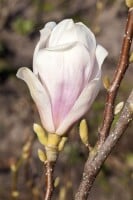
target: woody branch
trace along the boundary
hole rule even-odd
[[[130,9],[129,10],[128,17],[125,32],[122,47],[120,57],[116,69],[112,83],[110,86],[110,87],[107,94],[105,107],[103,119],[103,122],[99,132],[100,137],[99,141],[100,145],[102,145],[106,139],[109,133],[110,128],[114,118],[114,105],[118,90],[120,86],[120,84],[128,67],[129,63],[129,54],[132,41],[133,31],[133,8],[132,8]]]
[[[100,170],[102,165],[122,135],[125,131],[129,124],[133,119],[133,89],[126,103],[118,121],[114,129],[110,134],[103,145],[102,145],[98,151],[95,155],[91,157],[91,154],[85,164],[82,180],[79,187],[78,191],[75,197],[75,200],[86,200],[90,192],[90,190],[96,177]]]
[[[115,126],[114,130],[109,134],[111,126],[113,121],[114,115],[114,105],[115,101],[118,91],[121,82],[128,67],[129,63],[129,55],[133,34],[133,8],[129,9],[128,17],[123,41],[122,48],[120,56],[114,77],[109,89],[107,95],[104,114],[103,121],[101,128],[99,132],[98,148],[95,153],[92,154],[91,152],[85,164],[83,175],[81,182],[75,197],[75,200],[86,200],[89,194],[93,184],[96,177],[99,172],[102,165],[115,145],[126,129],[133,118],[133,90],[131,93],[128,99],[117,123]]]

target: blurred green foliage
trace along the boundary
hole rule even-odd
[[[9,68],[9,64],[6,60],[2,59],[0,59],[0,73],[4,71],[2,70],[8,69]]]
[[[93,112],[91,113],[93,113],[91,117],[90,115],[90,120],[89,120],[92,130],[95,130],[96,129],[98,124],[100,124],[101,120],[102,119],[101,114],[104,108],[104,100],[102,99],[98,99],[95,101],[94,102],[92,106],[92,108]]]
[[[133,169],[133,153],[128,153],[126,156],[126,162],[129,168]]]
[[[53,11],[54,9],[54,5],[50,3],[45,3],[43,7],[43,10],[47,12]]]
[[[16,18],[14,22],[13,20],[12,26],[13,30],[18,33],[23,35],[27,35],[31,33],[33,31],[35,24],[32,20],[21,18]]]
[[[5,55],[6,49],[5,45],[1,42],[0,43],[0,57],[4,57]]]
[[[68,158],[68,163],[73,166],[73,165],[78,164],[83,160],[83,156],[80,156],[80,151],[79,146],[75,143],[74,145],[74,143],[71,145],[66,145],[66,146],[64,150],[64,154],[65,152]]]
[[[96,112],[97,113],[100,111],[102,111],[104,107],[104,102],[100,100],[98,102],[98,100],[94,102],[93,107],[93,108]]]
[[[43,11],[48,12],[50,12],[54,10],[55,8],[54,4],[49,2],[43,2],[39,0],[32,0],[33,3],[39,12],[45,12]]]
[[[98,182],[100,186],[102,189],[103,191],[104,189],[104,193],[108,194],[112,191],[110,191],[110,187],[107,176],[106,175],[103,170],[102,172],[101,170],[101,172],[98,177]]]

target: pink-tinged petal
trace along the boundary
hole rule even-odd
[[[66,117],[62,122],[56,131],[57,134],[59,135],[63,135],[71,126],[75,122],[81,118],[88,110],[92,104],[97,95],[100,88],[100,82],[101,82],[100,78],[92,81],[86,86],[77,100],[71,110]]]
[[[40,82],[36,77],[32,71],[25,67],[23,67],[19,69],[17,73],[17,77],[25,81],[28,86],[32,97],[37,106],[41,119],[43,125],[46,129],[48,131],[54,134],[55,130],[52,117],[51,109],[51,105],[50,100],[48,94],[46,90],[41,84]]]
[[[82,23],[80,22],[79,22],[75,24],[75,27],[77,35],[78,38],[77,38],[79,42],[80,42],[88,48],[90,55],[91,53],[93,57],[94,54],[96,49],[96,40],[94,35],[92,31],[86,26]]]
[[[87,49],[82,45],[77,44],[70,49],[66,51],[53,51],[41,50],[39,53],[36,61],[39,73],[40,78],[43,84],[45,84],[49,92],[51,99],[52,104],[53,118],[56,129],[71,109],[74,104],[76,100],[87,83],[88,81],[88,77],[90,76],[92,68],[91,68],[89,56]]]
[[[96,52],[96,57],[99,68],[101,68],[101,67],[103,63],[103,62],[107,56],[108,54],[107,50],[103,47],[101,45],[97,45]]]
[[[72,19],[66,19],[62,21],[58,24],[57,25],[53,30],[50,37],[48,45],[48,47],[53,47],[66,44],[71,43],[77,41],[77,36],[75,30],[75,25]]]
[[[43,48],[46,48],[47,46],[48,40],[50,36],[51,32],[56,25],[56,23],[54,22],[48,22],[42,30],[40,30],[40,39],[36,46],[35,51],[34,49],[33,62],[33,72],[36,74],[38,74],[38,69],[36,67],[35,59],[37,55],[39,50]]]

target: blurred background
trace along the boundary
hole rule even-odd
[[[115,69],[120,51],[122,40],[124,32],[127,14],[127,9],[123,0],[44,0],[0,0],[0,200],[8,200],[12,199],[27,200],[37,200],[41,199],[42,191],[44,184],[43,164],[39,160],[37,156],[37,149],[42,146],[36,140],[32,127],[34,122],[40,123],[38,113],[36,107],[31,98],[27,87],[21,80],[16,79],[16,72],[19,67],[23,66],[32,67],[32,59],[35,46],[39,38],[39,30],[42,29],[45,23],[52,20],[58,22],[65,18],[72,18],[76,21],[81,21],[87,25],[95,33],[98,43],[102,44],[108,51],[109,55],[103,66],[103,76],[108,75],[111,80]],[[90,199],[95,200],[133,200],[133,142],[132,127],[130,125],[125,134],[121,139],[114,150],[105,163],[96,181],[92,190]],[[63,200],[74,199],[75,192],[79,184],[83,169],[84,163],[87,157],[87,150],[81,142],[78,133],[78,125],[76,125],[69,135],[69,139],[65,147],[58,160],[55,171],[55,175],[59,177],[56,181],[57,187],[53,199],[58,200]],[[102,88],[100,93],[88,114],[86,115],[88,123],[90,135],[90,144],[95,144],[97,137],[97,129],[102,119],[102,114],[104,106],[106,90]],[[131,64],[121,85],[117,99],[117,103],[126,100],[132,87],[132,81],[133,69]],[[14,176],[13,167],[17,160],[21,158],[23,145],[29,140],[32,141],[30,150],[29,157],[26,161],[20,162],[19,173]],[[11,197],[12,190],[16,188],[16,182],[18,191]],[[118,116],[114,118],[117,120]]]

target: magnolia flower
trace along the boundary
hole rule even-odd
[[[40,32],[41,34],[40,39],[35,49],[33,59],[33,72],[29,69],[24,67],[19,69],[17,73],[17,77],[25,81],[29,88],[32,97],[37,106],[40,116],[42,124],[47,131],[51,133],[55,133],[59,135],[63,135],[69,128],[72,124],[78,120],[87,112],[94,100],[97,95],[100,88],[101,76],[101,66],[104,60],[107,55],[107,51],[101,46],[96,44],[95,36],[94,35],[89,28],[87,28],[82,22],[74,23],[72,19],[65,19],[59,23],[51,22],[47,23],[44,28]]]

